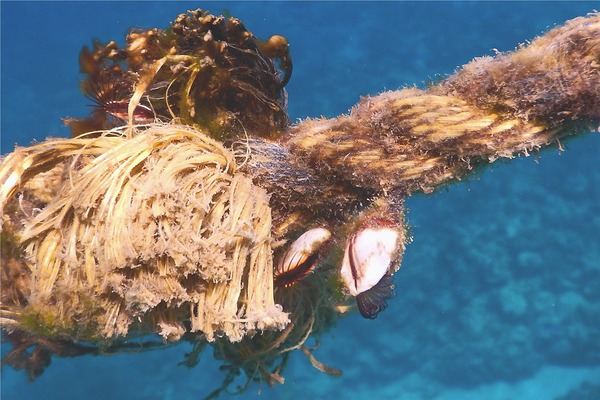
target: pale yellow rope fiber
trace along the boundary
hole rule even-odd
[[[270,210],[266,193],[241,173],[237,173],[233,153],[202,133],[185,126],[155,124],[135,132],[129,137],[104,135],[97,138],[54,140],[16,151],[3,164],[0,173],[9,178],[2,188],[2,207],[20,190],[40,186],[35,174],[60,165],[68,170],[58,193],[43,209],[26,221],[18,235],[32,268],[29,304],[23,312],[41,317],[59,333],[66,334],[72,330],[89,331],[106,338],[127,335],[131,329],[149,332],[156,331],[169,339],[176,340],[185,332],[182,321],[191,317],[191,331],[202,331],[210,341],[222,334],[235,341],[258,329],[282,329],[288,321],[287,314],[274,304],[273,293]],[[140,327],[147,318],[154,326]]]

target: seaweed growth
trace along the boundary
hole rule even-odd
[[[114,40],[106,44],[95,41],[92,49],[84,46],[80,55],[81,72],[87,75],[81,84],[82,90],[97,106],[89,118],[83,120],[67,119],[75,136],[95,130],[106,129],[121,125],[128,120],[130,100],[136,98],[132,108],[132,123],[143,123],[155,120],[168,121],[175,119],[205,131],[215,138],[225,139],[249,131],[264,137],[273,137],[288,125],[285,86],[291,75],[292,64],[286,39],[278,34],[263,42],[251,34],[239,19],[212,15],[204,11],[198,10],[179,15],[168,29],[131,30],[127,36],[125,48],[120,48]],[[282,71],[278,71],[273,60],[278,60]]]
[[[283,383],[282,373],[290,351],[301,350],[317,370],[336,375],[340,372],[317,361],[305,341],[330,329],[347,310],[357,308],[364,317],[374,319],[394,293],[394,273],[399,269],[408,237],[404,216],[405,198],[414,192],[429,192],[461,178],[496,160],[530,153],[596,127],[600,122],[600,14],[573,20],[514,52],[487,59],[476,59],[445,81],[426,90],[405,89],[365,98],[346,115],[330,119],[307,120],[288,127],[284,89],[293,69],[285,38],[277,35],[266,41],[257,40],[236,18],[217,17],[199,10],[180,15],[168,29],[131,30],[122,49],[113,42],[81,50],[80,65],[86,75],[81,88],[96,106],[87,120],[68,119],[74,138],[49,139],[6,155],[0,167],[2,226],[2,289],[0,315],[5,338],[13,343],[13,350],[2,362],[26,370],[32,378],[42,373],[52,355],[106,354],[134,349],[145,350],[184,340],[195,344],[183,363],[191,367],[209,344],[227,372],[223,386],[210,395],[218,395],[241,371],[252,381]],[[158,334],[164,342],[150,339]]]

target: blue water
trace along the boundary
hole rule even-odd
[[[413,237],[396,278],[397,294],[386,311],[373,321],[350,315],[324,337],[314,355],[322,362],[345,371],[338,379],[316,372],[302,354],[294,354],[285,373],[286,384],[275,388],[252,386],[241,398],[256,398],[260,389],[262,399],[336,398],[359,399],[552,399],[565,395],[571,399],[600,399],[600,142],[600,134],[594,132],[566,144],[564,153],[552,148],[539,155],[493,166],[480,176],[429,196],[416,196],[407,200]],[[289,37],[295,71],[289,86],[289,112],[293,120],[308,116],[335,116],[345,112],[364,95],[440,79],[474,57],[512,49],[557,24],[591,11],[598,3],[551,2],[425,3],[297,2],[293,3],[1,2],[1,112],[2,154],[47,136],[68,136],[60,118],[86,115],[90,109],[78,89],[78,51],[93,38],[121,42],[129,27],[164,27],[180,12],[199,7],[239,17],[259,38],[278,33]],[[31,385],[24,374],[5,367],[2,372],[2,399],[198,399],[216,387],[223,377],[208,350],[197,367],[191,370],[177,365],[189,347],[181,345],[163,351],[106,357],[55,358],[47,371]]]

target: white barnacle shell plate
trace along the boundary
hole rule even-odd
[[[326,228],[315,228],[309,230],[303,234],[297,239],[292,244],[281,260],[277,267],[278,272],[282,273],[297,267],[305,261],[308,257],[316,252],[322,244],[324,244],[331,237],[331,233]]]
[[[342,263],[341,274],[342,279],[351,296],[355,296],[370,289],[376,285],[388,271],[392,262],[398,253],[400,235],[397,230],[387,227],[374,227],[363,229],[351,236],[348,242]]]
[[[274,273],[275,285],[289,287],[312,271],[315,267],[319,257],[319,251],[324,244],[331,238],[331,232],[324,228],[315,228],[307,231],[294,241],[277,264]]]

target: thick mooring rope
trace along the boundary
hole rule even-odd
[[[338,118],[307,120],[279,132],[286,121],[283,86],[292,71],[287,51],[263,54],[265,43],[254,38],[236,18],[229,21],[197,10],[178,17],[171,32],[152,30],[129,34],[127,49],[116,49],[114,42],[82,51],[82,69],[89,75],[83,88],[94,93],[101,108],[87,120],[70,120],[77,138],[50,140],[20,149],[3,158],[0,168],[0,205],[2,213],[2,287],[0,321],[16,347],[8,358],[11,365],[30,365],[30,373],[38,375],[45,365],[26,352],[31,345],[58,354],[90,353],[76,346],[80,340],[115,350],[130,338],[157,333],[170,342],[184,338],[197,344],[187,361],[192,366],[207,341],[215,343],[216,355],[230,364],[230,378],[240,369],[271,382],[283,382],[279,374],[288,352],[297,348],[310,355],[303,343],[311,333],[323,332],[333,325],[349,294],[341,288],[339,273],[347,244],[360,228],[385,225],[398,241],[387,279],[398,267],[408,237],[404,223],[404,199],[413,192],[430,192],[498,159],[525,155],[597,127],[600,123],[600,13],[573,20],[513,52],[474,60],[448,79],[424,90],[410,88],[363,98],[349,113]],[[291,242],[313,227],[328,230],[333,238],[326,255],[318,255],[319,268],[296,286],[274,288],[273,266]],[[86,128],[119,124],[117,117],[127,109],[130,123],[153,107],[157,118],[177,117],[178,124],[161,122],[90,132]],[[136,94],[129,104],[107,99],[99,88],[115,88]],[[199,74],[220,83],[222,90],[206,91],[194,83]],[[205,116],[193,97],[192,86],[214,111]],[[276,70],[271,58],[289,62],[283,76]],[[246,69],[256,72],[249,81],[238,75]],[[265,132],[243,130],[266,123]],[[259,78],[267,81],[255,87],[247,83]],[[246,100],[235,103],[229,93]],[[243,116],[245,102],[254,101]],[[144,98],[145,90],[153,91],[153,97]],[[213,57],[212,69],[203,67]],[[328,370],[311,357],[312,364]]]

